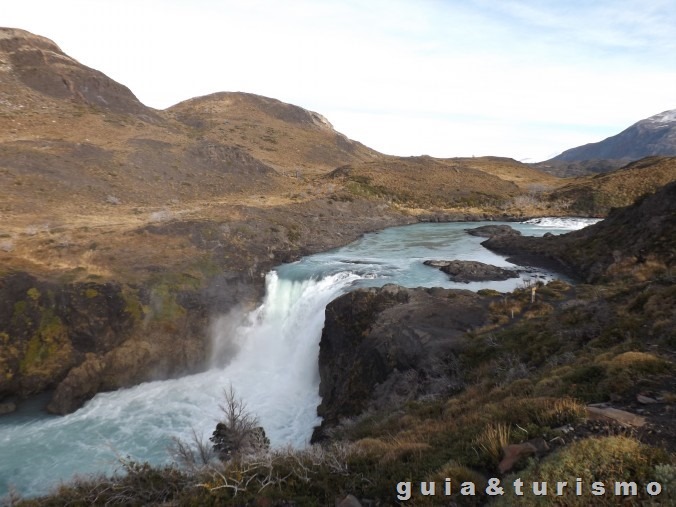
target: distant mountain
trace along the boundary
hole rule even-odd
[[[560,176],[570,176],[606,172],[636,160],[650,156],[676,156],[676,108],[655,115],[640,121],[618,134],[596,143],[591,143],[567,150],[552,159],[535,165],[535,167]]]

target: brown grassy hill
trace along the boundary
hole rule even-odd
[[[480,213],[487,210],[492,213],[507,211],[516,214],[523,212],[519,198],[534,193],[538,194],[561,184],[561,180],[510,159],[493,157],[438,159],[427,156],[407,157],[396,157],[384,156],[376,160],[343,166],[330,173],[329,177],[343,182],[347,190],[354,195],[369,198],[382,198],[414,213],[422,213],[428,210],[463,210],[470,213]]]
[[[590,177],[581,177],[568,184],[557,189],[550,194],[550,200],[568,201],[570,212],[583,215],[602,216],[607,215],[611,208],[627,206],[634,202],[640,196],[654,192],[659,188],[676,179],[676,157],[648,157],[611,172]]]
[[[96,208],[111,201],[139,205],[162,205],[176,199],[185,200],[272,185],[275,171],[237,146],[222,146],[191,133],[189,128],[175,122],[164,114],[146,107],[124,86],[66,56],[50,41],[19,30],[3,29],[0,33],[0,59],[3,63],[3,84],[0,102],[0,154],[2,162],[3,203],[7,211],[36,211],[34,204],[36,200],[51,212],[65,208],[71,212],[79,207]]]
[[[329,206],[325,197],[334,187],[318,188],[302,176],[378,154],[338,134],[319,115],[274,100],[243,94],[226,94],[189,101],[167,111],[157,111],[142,105],[126,87],[66,56],[52,41],[21,30],[0,28],[0,251],[4,267],[56,273],[81,268],[84,276],[126,277],[132,259],[154,259],[145,263],[169,269],[183,258],[200,258],[187,232],[164,238],[163,245],[172,246],[165,256],[154,241],[132,233],[158,223],[187,221],[191,223],[221,222],[246,224],[250,215],[268,224],[257,229],[258,235],[224,234],[219,240],[242,254],[230,256],[229,268],[247,271],[251,266],[237,264],[255,256],[246,249],[297,250],[305,244],[332,245],[345,240],[320,228],[327,236],[324,241],[300,237],[286,229],[307,219],[299,206],[304,201],[311,210]],[[325,216],[351,216],[350,210],[333,208]],[[352,220],[338,224],[358,233],[361,227]],[[258,148],[276,143],[280,147],[271,152]],[[220,132],[225,123],[239,134]]]
[[[522,163],[510,158],[485,156],[486,157],[458,158],[444,159],[445,162],[455,166],[460,165],[470,169],[474,169],[489,173],[502,179],[508,181],[515,183],[521,190],[529,192],[540,192],[552,189],[561,185],[561,179],[546,172],[534,168],[527,164]]]
[[[344,166],[332,172],[331,177],[344,179],[349,191],[356,195],[382,197],[415,208],[443,207],[448,208],[467,206],[480,206],[496,199],[503,200],[519,193],[519,187],[510,181],[503,180],[491,174],[458,164],[453,165],[430,157],[423,156],[406,158],[396,157],[389,157],[371,162]]]
[[[322,173],[347,163],[380,158],[379,153],[335,131],[329,122],[320,114],[270,98],[252,94],[222,92],[181,102],[165,111],[166,115],[194,129],[196,134],[212,142],[234,146],[245,150],[258,159],[282,172],[303,175]]]

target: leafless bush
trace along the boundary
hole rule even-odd
[[[331,475],[349,475],[349,458],[359,451],[351,444],[343,442],[335,442],[327,446],[315,445],[299,450],[291,448],[278,449],[273,451],[262,451],[233,459],[219,466],[212,466],[205,470],[202,476],[205,480],[197,485],[210,491],[229,490],[234,497],[241,493],[260,492],[269,487],[281,486],[288,480],[310,484],[320,472]]]
[[[522,362],[519,358],[513,355],[507,355],[494,361],[495,383],[496,386],[505,386],[516,380],[527,378],[530,374],[529,370],[526,364]]]
[[[210,439],[214,445],[214,449],[221,460],[228,460],[238,455],[254,454],[269,447],[269,440],[266,436],[264,429],[260,426],[257,418],[249,412],[244,401],[236,396],[234,389],[230,387],[224,390],[224,403],[219,405],[224,417],[217,425],[215,431]]]
[[[192,442],[188,443],[176,437],[172,438],[173,442],[169,449],[170,454],[179,465],[190,470],[199,470],[214,463],[217,457],[213,447],[202,435],[198,435],[194,429],[192,429]]]

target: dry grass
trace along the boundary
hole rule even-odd
[[[380,458],[381,463],[399,462],[408,458],[422,455],[425,451],[429,451],[431,447],[429,444],[421,442],[415,442],[405,441],[398,438],[393,438],[387,445]]]
[[[571,444],[545,458],[542,462],[533,464],[518,474],[506,477],[504,483],[511,484],[518,476],[527,484],[533,481],[545,481],[549,483],[550,488],[558,481],[567,481],[569,485],[574,484],[579,477],[584,486],[582,495],[575,495],[575,488],[569,487],[556,500],[557,505],[568,507],[585,507],[591,505],[618,505],[619,498],[614,495],[614,481],[634,481],[641,486],[637,488],[636,504],[652,506],[651,497],[645,493],[645,484],[655,480],[655,474],[658,466],[662,467],[670,461],[665,452],[644,445],[634,439],[625,437],[586,438]],[[497,500],[496,505],[523,505],[530,506],[551,504],[551,498],[535,497],[524,487],[525,496],[505,495]],[[607,494],[600,496],[591,495],[590,486],[594,481],[604,481]]]
[[[498,423],[496,424],[490,424],[478,435],[474,441],[474,445],[494,462],[499,462],[503,453],[503,448],[509,445],[511,436],[511,427],[506,424]]]
[[[571,211],[579,213],[589,213],[600,216],[604,215],[613,207],[627,206],[644,194],[653,193],[659,188],[676,179],[676,158],[660,157],[650,157],[630,164],[623,168],[605,174],[577,178],[571,183],[551,193],[551,200],[556,201],[568,201]]]
[[[453,485],[458,485],[464,482],[473,482],[480,490],[482,485],[486,483],[486,478],[480,473],[459,463],[455,460],[451,460],[437,471],[431,480],[435,480],[442,483],[445,479],[450,478]]]
[[[663,371],[668,367],[668,363],[664,360],[652,354],[638,351],[630,351],[618,355],[609,361],[609,369],[611,372],[630,371],[637,373],[654,373]]]

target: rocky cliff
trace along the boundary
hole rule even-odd
[[[326,309],[326,320],[321,339],[319,359],[321,404],[317,413],[324,418],[322,424],[314,433],[313,440],[325,438],[327,430],[337,424],[341,419],[356,416],[367,410],[394,409],[405,402],[427,396],[448,395],[463,387],[463,376],[459,364],[459,356],[465,346],[464,334],[486,322],[488,304],[481,296],[469,291],[439,289],[409,289],[391,285],[380,288],[363,289],[348,293],[329,304]]]

